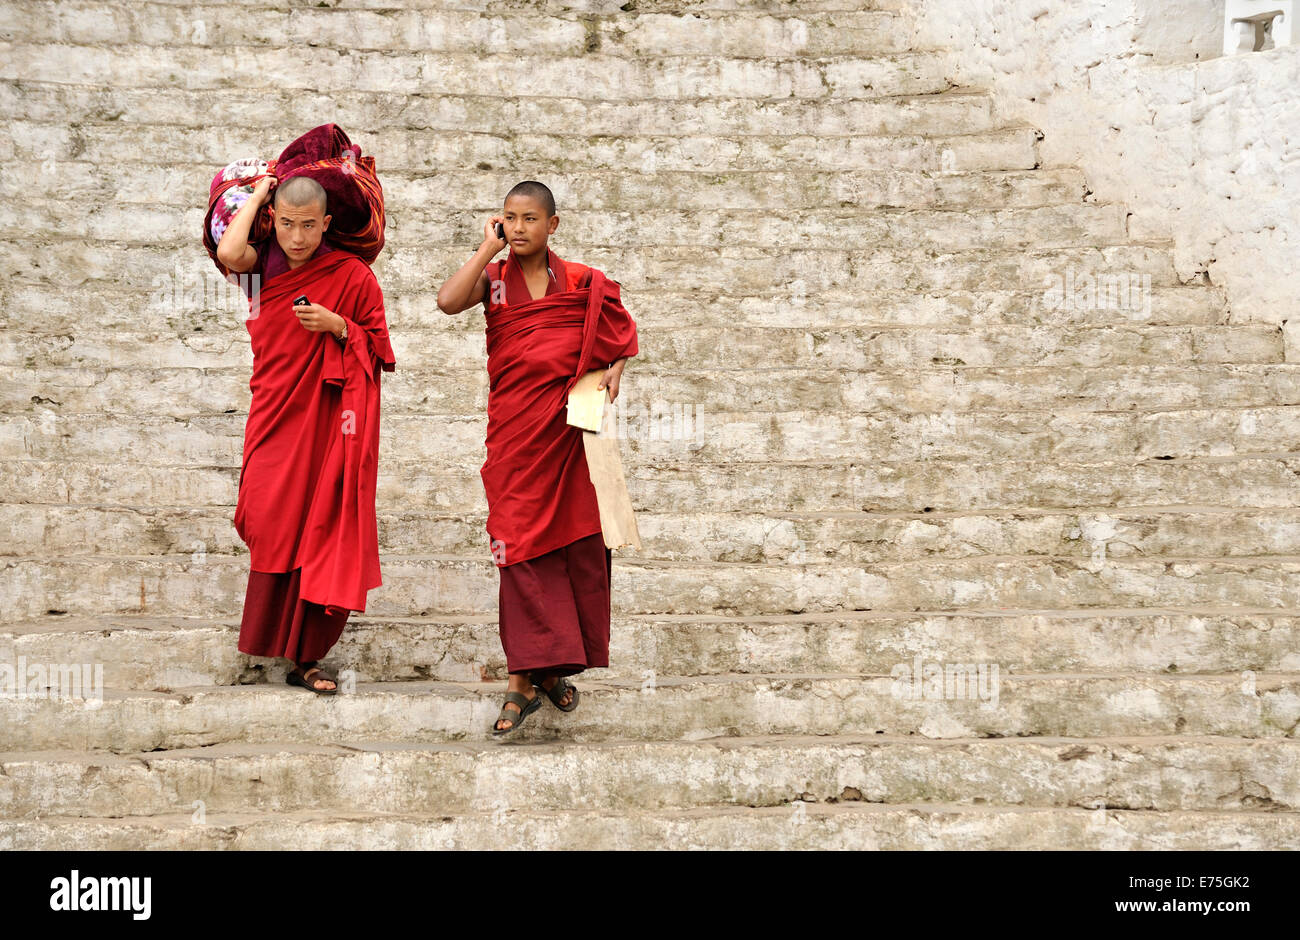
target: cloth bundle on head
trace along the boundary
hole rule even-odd
[[[238,160],[218,172],[211,184],[209,206],[204,222],[203,243],[215,265],[226,276],[230,271],[217,259],[216,248],[222,234],[263,175],[272,174],[281,182],[299,175],[315,179],[326,191],[331,222],[325,236],[331,244],[358,256],[369,265],[379,255],[384,243],[385,218],[382,188],[375,172],[374,157],[362,157],[360,147],[351,143],[346,133],[335,124],[326,124],[312,129],[288,145],[275,161]],[[265,205],[258,213],[248,235],[250,243],[258,243],[273,235],[270,216]]]

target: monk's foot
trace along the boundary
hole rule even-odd
[[[572,685],[568,685],[564,690],[558,703],[562,707],[567,707],[571,703],[574,689]],[[543,680],[537,684],[548,693],[554,688],[560,677],[556,675]]]
[[[336,684],[332,679],[328,678],[318,664],[314,663],[298,664],[292,673],[308,682],[313,688],[323,691],[336,689]]]
[[[523,695],[531,702],[536,698],[537,693],[529,694],[532,690],[530,682],[522,680],[512,674],[508,684],[507,692],[517,692]],[[514,727],[516,722],[503,715],[494,723],[494,729],[498,731],[507,731]],[[518,716],[521,712],[521,708],[517,703],[508,701],[503,706],[503,712],[510,712]]]

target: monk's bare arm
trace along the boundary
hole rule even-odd
[[[483,242],[467,262],[440,287],[437,296],[437,305],[445,314],[456,314],[485,301],[488,288],[488,280],[485,268],[494,256],[506,247],[506,240],[495,237],[494,230],[495,224],[504,220],[498,216],[494,216],[485,224]]]
[[[251,270],[257,264],[258,252],[247,242],[252,224],[260,208],[270,197],[274,177],[266,176],[257,183],[253,194],[244,203],[228,225],[217,247],[217,259],[232,272],[241,273]]]

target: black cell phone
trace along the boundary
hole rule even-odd
[[[310,304],[310,302],[305,294],[299,296],[293,300],[293,305],[296,306],[302,305],[306,305]]]
[[[497,222],[495,225],[495,233],[496,237],[505,240],[504,228],[502,222]]]

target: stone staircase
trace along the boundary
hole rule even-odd
[[[1039,166],[1034,128],[1004,124],[988,94],[951,84],[945,52],[917,47],[905,2],[738,0],[447,0],[204,4],[12,0],[0,8],[0,325],[0,548],[3,564],[0,664],[102,664],[102,703],[25,694],[0,699],[0,848],[550,847],[981,848],[1295,848],[1300,845],[1300,489],[1300,378],[1275,327],[1237,323],[1218,288],[1178,281],[1168,243],[1136,243],[1123,206],[1097,204],[1077,168]],[[238,305],[182,286],[211,268],[198,240],[210,176],[232,158],[271,155],[305,128],[337,121],[377,160],[391,215],[379,272],[399,366],[385,381],[378,506],[384,581],[327,662],[351,673],[347,694],[322,699],[284,685],[282,666],[234,650],[248,562],[232,524],[251,359]],[[505,687],[480,477],[486,389],[481,313],[446,318],[433,304],[437,285],[469,254],[508,187],[530,176],[553,183],[562,220],[553,246],[618,278],[642,339],[624,382],[625,401],[697,407],[699,440],[626,440],[624,457],[645,551],[615,554],[612,667],[582,676],[583,706],[567,716],[546,705],[511,742],[488,735]],[[1072,275],[1149,277],[1141,309],[1050,308],[1044,284]],[[907,697],[894,675],[926,664],[995,666],[994,696]]]

